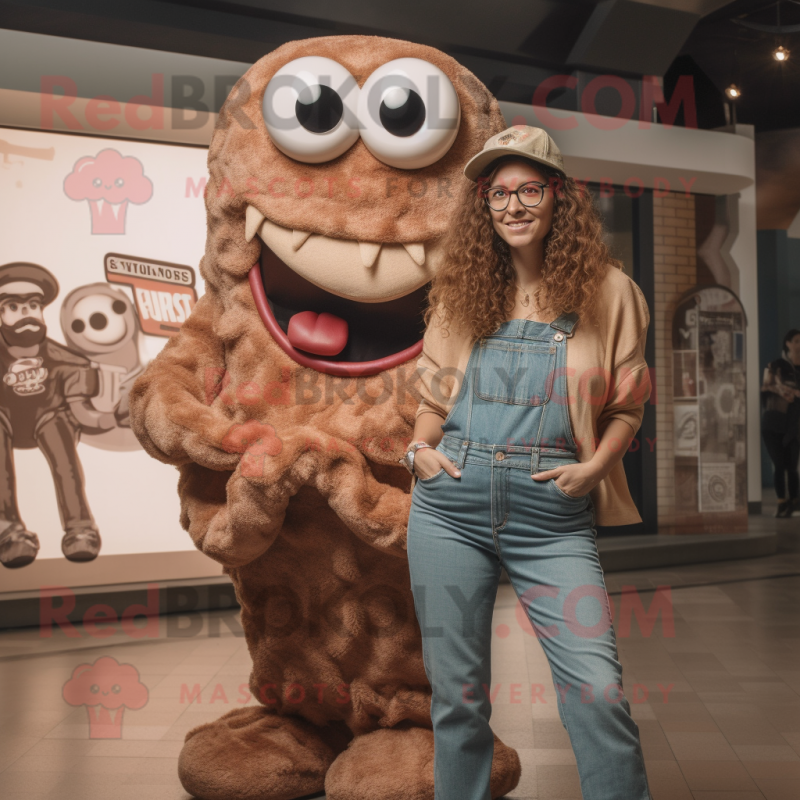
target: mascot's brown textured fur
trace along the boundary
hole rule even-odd
[[[208,157],[210,176],[206,195],[208,238],[201,269],[207,288],[187,322],[136,382],[130,400],[134,432],[151,456],[180,468],[181,521],[199,549],[222,564],[234,583],[253,666],[250,688],[258,702],[189,732],[179,762],[180,779],[188,791],[205,800],[280,800],[325,790],[332,800],[433,799],[433,745],[429,696],[405,553],[411,478],[398,461],[411,437],[419,395],[414,388],[415,359],[358,377],[335,377],[299,363],[265,328],[247,275],[260,261],[263,285],[287,304],[297,289],[299,312],[305,299],[341,301],[346,296],[338,280],[361,274],[367,287],[376,269],[358,261],[358,241],[379,244],[414,280],[410,283],[385,274],[385,285],[405,286],[405,297],[354,292],[338,312],[380,309],[416,318],[415,340],[421,339],[420,305],[435,257],[435,243],[447,229],[465,162],[505,125],[496,101],[471,73],[441,51],[403,41],[369,36],[341,36],[290,42],[258,61],[235,87],[221,112]],[[265,87],[280,66],[309,54],[329,58],[346,68],[360,86],[383,63],[405,57],[422,59],[442,70],[454,85],[462,113],[457,138],[444,156],[427,167],[405,170],[379,162],[359,137],[347,151],[326,163],[305,163],[288,157],[271,141],[261,110]],[[319,248],[353,245],[354,265],[340,254],[302,278],[273,255],[259,236],[245,233],[252,215],[279,233],[309,232]],[[491,796],[503,795],[519,783],[520,763],[516,752],[496,738]],[[421,245],[431,257],[411,260],[412,244]],[[385,316],[383,328],[394,326],[398,318]],[[341,382],[332,391],[324,381]]]

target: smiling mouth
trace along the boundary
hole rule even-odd
[[[281,227],[264,218],[256,209],[248,207],[246,233],[248,242],[257,232],[262,243],[260,259],[251,269],[249,279],[256,306],[265,325],[280,347],[296,362],[324,373],[347,376],[372,375],[410,360],[421,353],[424,330],[423,315],[432,268],[442,254],[436,249],[420,244],[378,244],[336,239]],[[328,287],[320,285],[324,277]]]

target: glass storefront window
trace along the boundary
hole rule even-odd
[[[633,211],[633,206],[635,199],[627,195],[621,186],[601,186],[591,183],[588,187],[603,222],[605,231],[605,240],[611,249],[612,255],[623,263],[625,272],[632,278],[634,277]]]

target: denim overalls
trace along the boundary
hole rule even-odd
[[[576,757],[584,800],[651,800],[636,722],[621,688],[622,674],[603,575],[596,548],[593,505],[590,496],[570,497],[552,481],[534,482],[530,474],[578,461],[567,402],[566,347],[578,318],[565,314],[550,324],[516,318],[502,323],[495,333],[474,343],[457,399],[442,427],[444,435],[437,448],[459,467],[462,476],[453,478],[443,470],[415,483],[408,525],[408,554],[416,613],[422,630],[424,666],[432,687],[432,716],[435,746],[435,800],[490,800],[489,780],[494,747],[490,719],[491,663],[492,616],[502,565],[506,571],[548,658],[558,698],[558,710]],[[543,702],[535,685],[521,686],[516,703]],[[511,690],[500,665],[494,682],[504,694]]]

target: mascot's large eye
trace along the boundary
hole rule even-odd
[[[359,94],[358,117],[362,127],[361,135],[365,144],[375,157],[388,165],[403,169],[415,169],[425,167],[439,160],[451,147],[457,135],[460,122],[460,106],[457,94],[451,82],[444,72],[426,61],[415,58],[401,58],[383,65],[370,75]]]
[[[294,59],[277,71],[266,87],[262,107],[264,120],[271,139],[280,150],[290,157],[306,163],[322,163],[336,158],[352,146],[360,135],[357,114],[359,88],[353,76],[342,66],[331,59],[315,56]]]
[[[302,89],[295,104],[295,113],[302,126],[307,130],[313,133],[323,134],[332,131],[341,120],[343,116],[343,101],[336,91],[325,85],[318,84]]]

